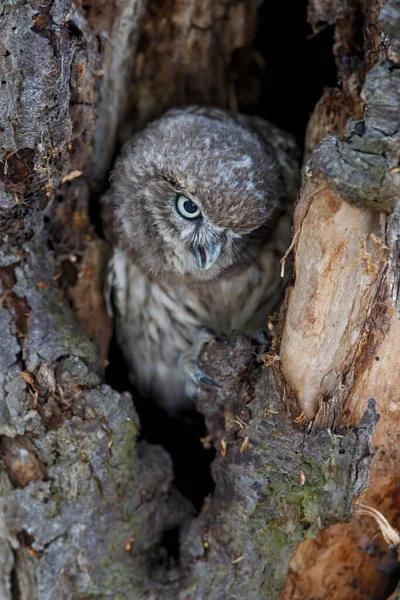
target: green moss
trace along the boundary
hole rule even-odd
[[[113,431],[113,437],[118,438],[117,453],[119,464],[119,472],[124,477],[132,477],[132,476],[136,469],[136,451],[137,435],[138,433],[135,425],[133,421],[128,419],[122,423]],[[115,440],[114,441],[114,447],[115,445]]]
[[[298,509],[300,518],[299,521],[302,528],[302,536],[306,539],[315,537],[321,528],[321,520],[319,514],[322,505],[321,488],[316,482],[314,485],[309,485],[305,484],[297,489],[292,491],[287,498],[288,502],[294,503]]]
[[[257,552],[269,559],[273,553],[275,555],[280,553],[280,551],[286,549],[288,544],[288,538],[282,525],[282,519],[276,519],[272,521],[256,534],[254,546]]]

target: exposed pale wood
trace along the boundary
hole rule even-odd
[[[315,420],[317,426],[332,427],[340,423],[343,403],[348,396],[359,373],[359,362],[365,362],[366,353],[370,362],[374,360],[375,335],[368,338],[372,318],[376,320],[376,303],[384,284],[382,280],[387,257],[379,213],[353,207],[343,200],[323,183],[319,187],[305,183],[297,213],[305,213],[303,220],[295,219],[295,229],[301,229],[295,253],[295,283],[290,292],[282,340],[279,352],[284,379],[297,398],[300,412],[304,410],[307,420]],[[387,328],[387,319],[383,313],[378,328]]]

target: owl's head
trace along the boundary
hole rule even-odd
[[[242,126],[221,112],[225,116],[223,120],[199,114],[176,110],[153,122],[127,145],[116,165],[112,186],[115,210],[123,247],[134,254],[135,261],[155,277],[188,277],[193,280],[210,280],[230,269],[247,263],[262,242],[279,208],[280,186],[279,169],[255,133]]]

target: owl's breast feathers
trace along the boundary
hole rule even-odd
[[[124,250],[115,249],[109,270],[112,276],[113,302],[116,324],[117,340],[129,365],[131,381],[143,395],[155,397],[171,410],[184,403],[184,382],[178,367],[179,356],[191,345],[202,328],[207,327],[228,334],[235,329],[251,335],[267,327],[268,317],[278,310],[290,269],[286,269],[285,280],[280,277],[280,259],[290,243],[290,215],[286,214],[279,221],[270,240],[265,245],[254,263],[234,274],[198,284],[157,282],[148,277]]]

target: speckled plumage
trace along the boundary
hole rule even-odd
[[[298,170],[295,145],[291,137],[259,118],[227,113],[218,109],[190,107],[171,110],[134,137],[127,145],[117,162],[109,195],[117,233],[116,248],[109,268],[112,275],[117,339],[127,361],[132,381],[144,395],[151,395],[173,412],[186,402],[185,378],[178,364],[179,356],[188,350],[203,326],[227,333],[235,329],[251,334],[266,326],[268,316],[276,309],[281,298],[284,283],[280,277],[280,260],[290,242],[290,204],[298,190]],[[194,222],[181,217],[174,203],[175,194],[182,194],[193,201],[202,210],[202,217]],[[208,268],[200,268],[192,248],[212,248],[216,245],[222,248],[217,260]]]

